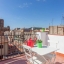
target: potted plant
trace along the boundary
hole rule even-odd
[[[42,28],[43,33],[45,30],[45,28]]]
[[[37,40],[37,47],[42,48],[42,40]]]

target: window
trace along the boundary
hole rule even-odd
[[[0,45],[0,49],[3,48],[3,45]]]

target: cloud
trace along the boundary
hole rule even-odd
[[[27,3],[23,3],[23,5],[20,5],[19,8],[29,7],[28,6],[28,4]]]
[[[23,4],[18,7],[20,8],[29,7],[29,5],[33,4],[31,3],[23,3]]]

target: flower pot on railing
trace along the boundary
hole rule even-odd
[[[45,32],[45,28],[44,29],[43,27],[42,32]]]
[[[42,41],[41,40],[37,40],[37,46],[38,48],[42,48]]]

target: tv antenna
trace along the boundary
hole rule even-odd
[[[62,25],[64,26],[64,15],[62,15],[61,24]]]
[[[53,18],[52,20],[52,27],[53,25]]]

